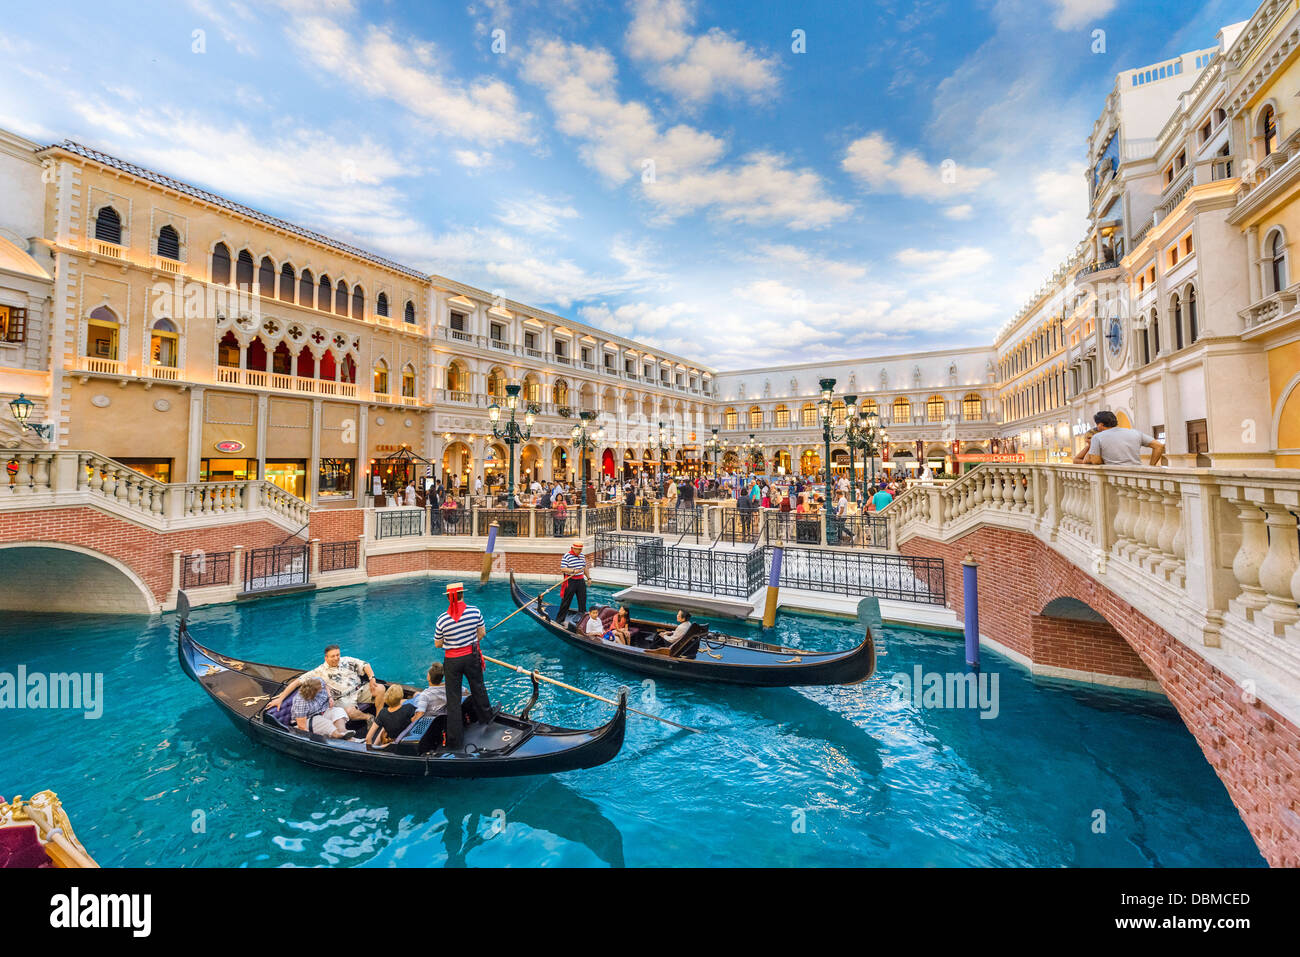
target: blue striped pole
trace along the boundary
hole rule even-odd
[[[482,565],[480,583],[487,583],[490,577],[493,555],[498,529],[498,523],[494,521],[489,526],[487,540]]]
[[[763,623],[764,628],[774,627],[779,594],[779,586],[783,557],[783,543],[779,540],[773,548],[771,568],[769,575]]]
[[[979,666],[979,627],[978,582],[977,577],[978,565],[972,553],[968,553],[962,563],[963,569],[963,593],[964,615],[965,649],[967,665]]]

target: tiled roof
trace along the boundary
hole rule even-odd
[[[56,148],[149,181],[161,186],[223,208],[349,255],[364,259],[376,265],[402,273],[422,283],[428,282],[430,277],[401,264],[269,215],[211,192],[137,165],[84,146],[70,139],[42,148],[38,153]]]

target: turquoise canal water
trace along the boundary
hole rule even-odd
[[[1034,679],[1009,660],[984,652],[984,672],[998,675],[998,714],[984,719],[976,709],[930,709],[900,690],[895,674],[964,672],[962,642],[950,636],[895,629],[885,632],[877,678],[850,688],[750,690],[660,680],[648,705],[642,677],[610,671],[594,658],[559,644],[520,616],[489,638],[489,653],[612,697],[626,683],[641,707],[710,732],[694,735],[630,715],[624,751],[603,767],[548,777],[479,782],[397,781],[315,769],[256,746],[223,718],[176,662],[174,614],[151,620],[71,616],[9,616],[0,635],[0,672],[103,672],[104,716],[92,721],[73,711],[0,710],[0,795],[54,788],[66,802],[82,842],[105,866],[444,865],[809,865],[1247,866],[1264,864],[1227,794],[1170,705],[1157,697]],[[196,609],[191,626],[198,641],[236,657],[306,667],[317,664],[328,641],[372,662],[379,676],[417,682],[432,656],[432,623],[443,606],[441,582],[417,581]],[[856,623],[790,615],[780,622],[773,640],[814,649],[848,648],[861,639]],[[535,715],[553,723],[585,728],[608,721],[608,707],[545,685]],[[514,709],[528,697],[528,679],[489,665],[491,697]],[[513,611],[505,584],[469,587],[491,623]],[[728,624],[729,630],[760,638],[762,629]]]

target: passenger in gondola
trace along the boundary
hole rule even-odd
[[[447,586],[448,610],[439,617],[435,627],[435,647],[445,649],[444,669],[447,681],[446,692],[446,709],[447,715],[446,748],[455,751],[461,750],[464,743],[464,727],[461,696],[462,680],[467,681],[476,713],[485,722],[492,720],[490,703],[483,678],[484,662],[480,644],[486,633],[483,615],[477,607],[467,605],[463,599],[463,583],[452,583]]]
[[[430,666],[427,673],[427,687],[412,697],[411,702],[416,709],[414,721],[426,715],[432,715],[440,713],[446,708],[446,690],[444,684],[444,668],[441,662],[433,661]]]
[[[325,648],[324,663],[290,681],[280,693],[270,703],[270,707],[276,708],[306,680],[314,678],[323,682],[329,691],[335,705],[345,710],[347,717],[356,720],[368,719],[368,715],[360,709],[361,705],[372,704],[376,705],[382,700],[386,689],[376,679],[369,663],[357,658],[341,655],[339,646],[331,644]]]
[[[604,635],[605,629],[600,616],[600,611],[598,607],[593,606],[590,610],[588,619],[584,622],[584,633],[587,637],[600,638]]]
[[[291,718],[299,730],[338,739],[351,738],[355,733],[346,728],[348,712],[336,704],[328,688],[321,679],[312,677],[305,680],[296,680],[297,691],[291,705]],[[273,703],[278,708],[283,695]]]
[[[395,684],[388,687],[384,697],[383,706],[378,709],[370,725],[366,739],[367,745],[385,745],[395,740],[415,720],[416,708],[412,703],[404,701],[404,691],[400,685]]]
[[[678,625],[672,632],[665,630],[659,632],[660,637],[670,644],[685,636],[691,627],[691,613],[683,609],[678,611],[677,616]]]
[[[631,646],[631,636],[630,615],[627,608],[624,606],[619,608],[609,631],[603,637],[616,643]]]

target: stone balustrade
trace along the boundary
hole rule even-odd
[[[1300,717],[1300,470],[1175,469],[983,464],[946,488],[912,487],[884,512],[891,522],[891,541],[900,545],[916,537],[948,543],[984,525],[1032,534],[1247,688],[1268,689],[1271,701],[1294,720]]]
[[[3,454],[7,461],[6,479],[0,481],[0,509],[22,509],[72,506],[90,504],[160,531],[232,521],[266,519],[294,532],[309,524],[310,505],[266,480],[196,483],[161,483],[103,455],[88,451],[14,451]]]

